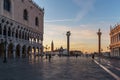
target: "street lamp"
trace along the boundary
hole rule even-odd
[[[67,31],[66,35],[67,37],[67,53],[69,57],[69,42],[70,44],[69,38],[71,34],[70,31]]]
[[[100,28],[97,33],[98,37],[98,48],[99,58],[101,54],[101,38],[102,32],[101,34]]]

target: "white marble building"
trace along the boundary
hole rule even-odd
[[[112,28],[111,26],[110,35],[110,44],[111,56],[114,57],[119,57],[120,59],[120,25],[116,25]]]
[[[43,50],[43,42],[44,24],[44,9],[41,8],[37,5],[31,0],[0,0],[0,57],[4,57],[4,55],[8,58],[18,58],[27,57],[32,55],[41,54]]]

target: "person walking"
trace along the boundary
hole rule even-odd
[[[94,54],[92,54],[92,59],[94,59]]]
[[[49,63],[51,60],[51,54],[49,54]]]

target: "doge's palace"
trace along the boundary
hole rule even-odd
[[[36,56],[34,55],[42,54],[43,48],[43,42],[44,24],[44,9],[41,8],[35,3],[31,0],[0,0],[0,57],[4,57],[5,54],[6,58],[19,58],[28,57],[32,55]]]

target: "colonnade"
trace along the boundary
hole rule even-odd
[[[4,56],[4,52],[6,49],[6,57],[9,58],[13,58],[11,57],[15,58],[19,57],[19,58],[31,56],[32,54],[34,55],[41,54],[42,52],[42,46],[43,34],[39,32],[34,30],[35,29],[28,26],[26,26],[16,22],[16,21],[10,19],[3,16],[0,16],[0,57],[3,57]]]

